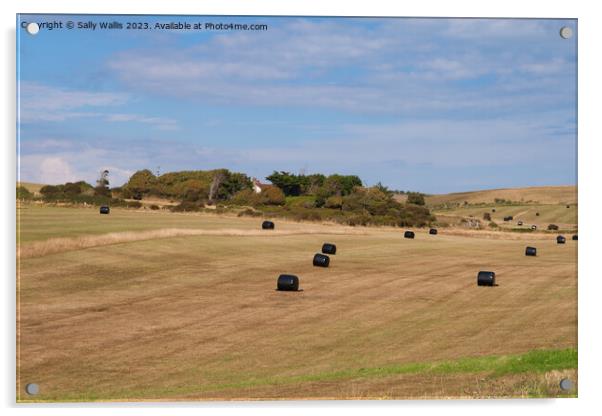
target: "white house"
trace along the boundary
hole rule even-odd
[[[254,192],[258,194],[261,193],[263,188],[268,185],[262,183],[256,178],[252,178],[253,188]]]

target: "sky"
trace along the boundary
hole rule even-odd
[[[122,185],[135,171],[147,168],[161,173],[184,170],[225,168],[264,180],[276,169],[296,173],[357,174],[367,186],[380,182],[392,189],[439,193],[510,187],[577,184],[577,21],[569,19],[463,19],[165,16],[19,15],[17,25],[18,178],[22,181],[52,184],[83,180],[94,183],[101,170],[108,169],[112,187]],[[155,24],[171,22],[265,24],[268,30],[166,30],[155,28]],[[63,28],[44,28],[34,37],[21,28],[23,22],[62,22]],[[78,29],[77,23],[123,22],[124,29]],[[125,29],[126,22],[147,22],[150,29]],[[564,40],[558,33],[564,25],[573,29],[573,37]],[[74,21],[76,28],[66,29],[66,21]]]

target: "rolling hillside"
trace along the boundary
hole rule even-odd
[[[46,185],[42,184],[27,182],[17,182],[17,187],[22,186],[24,187],[35,195],[39,195],[39,192],[42,187]]]
[[[430,206],[445,204],[463,203],[476,204],[482,203],[486,204],[495,203],[495,199],[501,199],[519,202],[546,204],[573,204],[577,203],[577,186],[545,186],[542,187],[508,188],[456,193],[432,195],[426,197],[426,203]]]

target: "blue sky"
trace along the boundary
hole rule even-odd
[[[18,28],[20,180],[55,184],[82,179],[93,183],[100,170],[109,169],[112,186],[122,184],[136,170],[146,168],[163,171],[226,168],[263,179],[273,171],[358,174],[369,186],[379,181],[392,188],[437,193],[505,187],[576,184],[576,98],[577,26],[575,20],[432,19],[366,18],[115,16],[56,16],[20,15],[21,22],[86,21],[202,22],[268,24],[268,31],[45,30],[34,37]],[[574,36],[567,40],[558,36],[561,26],[571,26]]]

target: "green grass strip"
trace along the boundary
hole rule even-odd
[[[333,381],[344,379],[379,378],[404,374],[447,374],[487,372],[497,376],[529,372],[544,373],[553,370],[577,368],[577,350],[570,348],[561,350],[533,350],[523,354],[515,355],[505,355],[474,357],[431,363],[412,363],[379,367],[353,369],[297,376],[260,378],[215,386],[217,390],[235,388],[242,388],[269,385],[291,384],[304,382]]]
[[[573,348],[554,350],[533,350],[523,354],[511,355],[498,355],[464,358],[453,360],[430,363],[411,363],[379,367],[351,369],[296,376],[281,376],[250,378],[239,382],[199,385],[190,385],[172,388],[152,389],[146,389],[138,391],[123,391],[119,393],[112,393],[106,392],[99,394],[92,392],[69,396],[41,398],[33,401],[84,401],[142,399],[164,399],[204,392],[218,392],[223,390],[249,388],[265,386],[284,385],[311,382],[331,381],[386,377],[405,374],[427,374],[440,375],[466,373],[488,373],[493,376],[499,376],[522,373],[543,373],[554,370],[572,369],[577,368],[578,360],[577,350]]]

